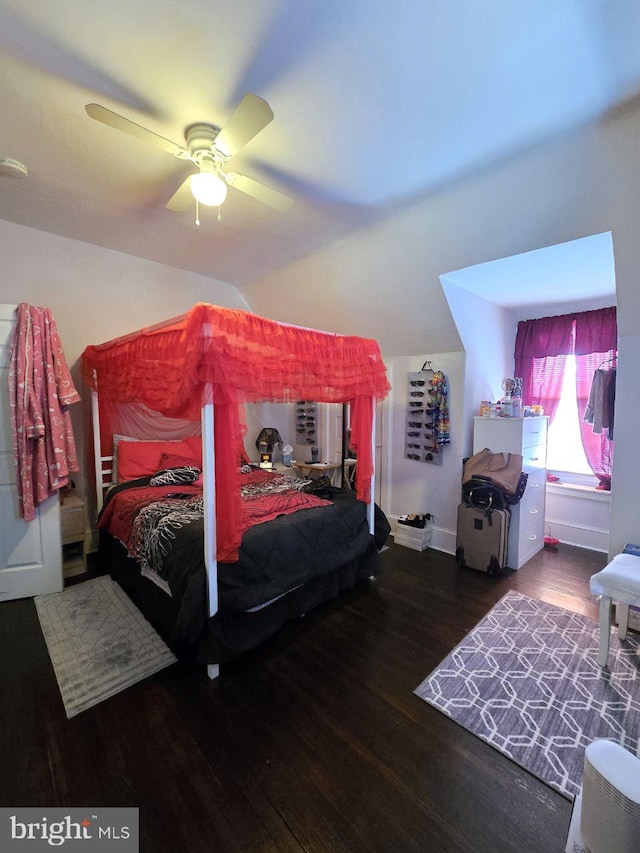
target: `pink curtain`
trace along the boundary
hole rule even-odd
[[[571,352],[571,343],[573,332],[574,315],[561,315],[532,320],[522,321],[518,323],[515,351],[516,360],[524,358],[554,356]]]
[[[615,306],[572,315],[575,319],[575,355],[584,355],[592,353],[610,354],[617,351],[617,316]]]
[[[560,397],[567,354],[571,353],[574,324],[574,315],[563,315],[555,317],[548,317],[532,320],[522,321],[518,324],[515,348],[515,375],[523,378],[523,405],[542,405],[551,422],[556,412]]]
[[[613,400],[615,393],[615,374],[612,370],[617,353],[617,318],[615,306],[577,314],[575,320],[576,388],[582,445],[588,462],[593,472],[600,482],[599,488],[609,489],[611,484],[613,449]],[[607,395],[611,397],[610,425],[609,414],[605,412],[603,421],[597,414],[589,424],[583,420],[597,372]],[[605,400],[604,407],[608,408]]]
[[[541,358],[530,359],[530,366],[528,370],[528,382],[523,385],[523,404],[528,405],[542,405],[545,415],[549,416],[551,424],[557,410],[560,401],[567,355],[558,355]],[[524,387],[528,388],[528,393],[524,392]]]
[[[613,427],[601,428],[598,423],[585,422],[584,417],[589,400],[596,371],[601,370],[600,365],[607,368],[601,372],[610,375],[610,354],[592,353],[576,357],[576,386],[581,439],[586,458],[594,474],[600,481],[602,488],[610,488],[612,468],[613,448],[612,438],[613,434]]]
[[[542,404],[552,423],[559,402],[567,355],[573,353],[576,358],[576,390],[582,443],[588,463],[604,489],[610,487],[613,447],[613,427],[600,430],[600,425],[583,421],[590,397],[595,373],[603,368],[610,369],[617,353],[617,324],[615,306],[591,311],[525,321],[518,323],[515,350],[515,375],[523,377],[523,404],[528,405]],[[615,374],[605,377],[609,394],[615,390]]]

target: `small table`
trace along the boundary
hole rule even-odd
[[[346,488],[354,489],[355,470],[357,465],[357,459],[348,457],[344,459],[344,481]]]
[[[84,501],[74,494],[61,496],[60,509],[63,575],[67,578],[86,572],[85,533],[85,506]]]
[[[294,466],[299,469],[302,476],[305,476],[305,472],[309,472],[310,476],[312,472],[319,472],[319,475],[325,474],[329,474],[333,486],[338,486],[341,484],[336,482],[337,472],[340,472],[342,467],[341,463],[304,463],[296,462]]]

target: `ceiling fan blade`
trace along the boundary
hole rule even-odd
[[[244,97],[217,136],[214,143],[215,148],[226,157],[232,157],[273,120],[274,115],[268,103],[263,99],[249,92]]]
[[[183,160],[188,154],[184,148],[146,128],[98,104],[91,103],[85,106],[85,110],[90,117],[107,125],[130,135],[142,141],[155,146]]]
[[[273,208],[283,212],[289,212],[292,208],[294,204],[294,200],[288,196],[253,179],[240,174],[231,172],[232,173],[224,173],[225,179],[229,185],[266,204]]]
[[[194,196],[191,191],[190,183],[191,175],[189,175],[165,205],[166,208],[172,211],[178,212],[183,211],[195,204]]]

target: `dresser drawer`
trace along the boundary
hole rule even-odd
[[[547,439],[547,433],[548,419],[545,417],[536,417],[534,418],[524,418],[522,422],[522,446],[526,448],[541,444],[546,445]]]
[[[519,504],[520,523],[520,527],[524,529],[537,520],[544,517],[546,493],[545,490],[546,474],[545,470],[538,470],[528,476],[527,484],[522,498]]]
[[[536,553],[543,548],[544,544],[545,526],[544,518],[541,518],[530,526],[520,532],[518,560],[518,569]]]
[[[85,510],[83,501],[75,496],[71,496],[61,502],[60,511],[60,515],[61,533],[63,544],[84,538],[85,528]]]
[[[540,444],[534,446],[523,448],[522,453],[523,458],[522,467],[523,471],[529,474],[533,474],[542,469],[546,469],[546,444]]]

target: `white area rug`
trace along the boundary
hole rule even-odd
[[[63,592],[38,596],[34,599],[39,619],[60,689],[67,716],[72,717],[175,662],[176,658],[120,587],[108,577],[104,576],[66,588]]]

